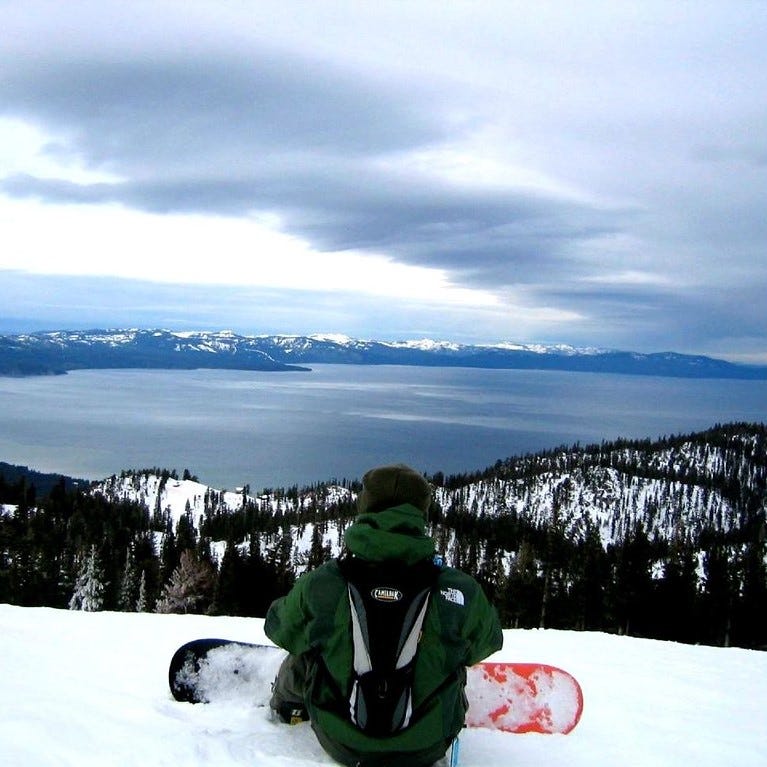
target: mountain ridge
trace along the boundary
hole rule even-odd
[[[759,505],[767,486],[767,424],[729,423],[694,433],[640,440],[617,440],[586,446],[562,446],[525,455],[510,456],[482,470],[445,476],[441,471],[430,477],[434,490],[433,524],[455,527],[450,515],[493,523],[505,517],[524,519],[539,528],[556,523],[563,526],[571,540],[584,539],[591,531],[598,534],[604,546],[615,545],[639,524],[650,535],[669,542],[682,532],[696,542],[705,529],[728,534],[741,527],[748,503]],[[359,482],[333,479],[303,488],[265,488],[253,494],[249,487],[226,489],[213,487],[186,472],[181,480],[176,473],[156,468],[128,470],[92,483],[90,491],[114,501],[142,502],[147,508],[167,511],[174,526],[187,511],[195,517],[240,513],[250,503],[272,516],[295,516],[294,523],[299,527],[322,518],[327,522],[342,509],[353,517]]]
[[[591,347],[576,347],[565,344],[522,344],[505,341],[494,344],[466,344],[428,339],[401,341],[364,340],[336,334],[292,335],[243,335],[228,331],[178,331],[133,328],[129,329],[64,330],[0,336],[0,376],[62,375],[71,370],[109,368],[224,369],[307,372],[312,364],[390,365],[588,372],[691,378],[714,378],[748,380],[767,380],[767,367],[734,363],[712,357],[668,352],[647,353]]]

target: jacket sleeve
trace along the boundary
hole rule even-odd
[[[307,573],[300,577],[291,590],[286,596],[279,598],[272,603],[266,615],[264,630],[267,636],[276,644],[296,656],[309,650],[309,637],[308,625],[311,619],[307,604],[306,594],[311,573]]]
[[[470,666],[479,662],[501,648],[503,644],[503,635],[499,619],[495,609],[488,600],[479,584],[475,583],[476,587],[471,599],[469,612],[464,628],[464,634],[469,644],[468,655],[465,665]]]

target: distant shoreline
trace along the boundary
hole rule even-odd
[[[767,380],[767,366],[734,363],[710,357],[669,352],[645,353],[618,350],[580,349],[563,345],[525,345],[504,343],[495,345],[467,345],[426,340],[409,342],[368,341],[334,336],[243,336],[228,332],[183,332],[129,329],[123,330],[58,331],[10,336],[0,334],[0,375],[19,377],[63,374],[76,369],[153,369],[176,370],[223,369],[280,372],[311,372],[311,364],[334,364],[372,366],[391,365],[427,367],[549,371],[594,373],[698,379]]]

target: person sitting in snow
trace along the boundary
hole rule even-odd
[[[425,530],[432,490],[422,475],[404,464],[376,467],[365,474],[357,501],[358,515],[345,534],[346,554],[302,575],[289,593],[272,604],[265,619],[266,636],[289,652],[275,679],[270,706],[284,722],[309,719],[321,745],[330,756],[346,766],[365,767],[396,764],[400,767],[427,767],[443,757],[464,725],[466,669],[502,647],[500,620],[476,581],[463,572],[444,566]]]

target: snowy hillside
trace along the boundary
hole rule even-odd
[[[597,530],[604,545],[620,541],[640,523],[648,535],[669,541],[681,531],[696,538],[705,527],[726,534],[741,525],[742,501],[748,492],[758,498],[767,482],[767,448],[764,428],[735,425],[704,433],[654,442],[613,443],[591,448],[569,448],[509,459],[475,476],[436,479],[436,499],[444,514],[498,517],[512,515],[538,526],[551,524],[555,515],[570,539],[582,539],[589,530]],[[188,479],[163,478],[158,474],[145,471],[107,478],[93,489],[111,500],[139,501],[151,511],[166,512],[174,523],[188,510],[196,523],[203,514],[238,511],[246,501],[274,514],[295,514],[310,519],[312,510],[327,508],[355,497],[348,488],[329,485],[303,489],[291,495],[279,491],[254,497],[248,487],[235,492],[218,490]]]
[[[215,489],[194,479],[181,479],[162,475],[159,471],[146,470],[137,472],[125,472],[120,477],[116,475],[94,484],[92,491],[114,501],[123,500],[138,502],[152,512],[166,513],[173,525],[188,511],[196,522],[200,515],[233,512],[242,509],[245,503],[257,504],[260,508],[274,515],[302,509],[333,504],[352,496],[347,488],[330,485],[305,490],[299,495],[289,496],[283,492],[252,495],[249,488],[238,488],[234,490]]]
[[[311,548],[315,525],[310,520],[318,509],[325,509],[355,497],[349,489],[334,485],[325,485],[289,495],[282,491],[254,496],[249,494],[249,488],[241,488],[231,491],[212,488],[192,479],[179,479],[148,471],[143,471],[110,477],[93,485],[92,492],[114,502],[125,501],[137,502],[164,521],[163,527],[176,528],[180,519],[187,514],[194,526],[204,518],[219,517],[241,512],[249,506],[274,519],[297,516],[301,521],[290,526],[290,537],[298,570],[302,571],[304,562]],[[335,556],[340,553],[345,526],[342,520],[330,520],[321,525],[319,545]],[[219,562],[223,556],[225,540],[213,540],[210,545]],[[275,535],[265,535],[263,542],[267,547],[274,543]],[[162,536],[156,535],[156,545],[161,546]],[[241,548],[248,549],[244,542]]]
[[[573,539],[582,539],[589,529],[597,530],[604,545],[620,541],[640,523],[648,534],[669,540],[681,528],[693,534],[708,526],[726,533],[736,527],[737,515],[734,503],[718,487],[676,479],[653,472],[654,476],[605,466],[585,463],[562,470],[543,468],[532,477],[510,481],[495,478],[473,482],[458,490],[438,488],[437,498],[444,509],[457,509],[497,516],[512,514],[523,517],[536,525],[551,524],[555,514]]]
[[[174,702],[167,689],[167,663],[175,648],[192,637],[215,636],[262,642],[262,620],[245,618],[113,613],[88,613],[0,605],[0,756],[4,767],[141,767],[166,765],[170,767],[310,767],[333,764],[320,748],[308,724],[291,727],[271,722],[265,709],[231,702],[196,706]],[[586,704],[580,725],[568,736],[513,735],[477,730],[465,731],[462,737],[462,767],[612,767],[677,767],[685,763],[699,767],[762,767],[767,761],[764,724],[767,719],[767,652],[691,646],[599,634],[532,630],[505,632],[505,643],[495,659],[545,661],[568,669],[580,679]]]

